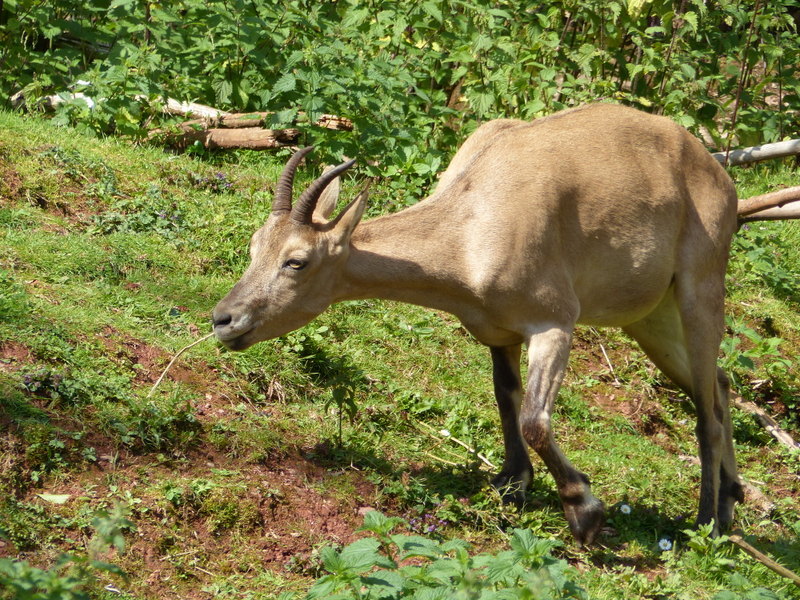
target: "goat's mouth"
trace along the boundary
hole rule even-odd
[[[255,329],[250,329],[243,332],[238,332],[232,336],[230,333],[226,334],[224,332],[215,330],[216,336],[219,342],[229,349],[235,351],[244,350],[256,343],[258,340],[253,339],[250,335]]]

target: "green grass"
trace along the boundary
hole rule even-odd
[[[696,506],[699,480],[692,408],[620,332],[580,329],[554,421],[558,440],[609,508],[609,528],[598,545],[582,550],[571,541],[549,474],[538,464],[525,511],[502,506],[488,483],[491,471],[476,457],[438,433],[443,428],[496,464],[502,463],[502,439],[493,398],[488,351],[471,340],[453,317],[412,306],[371,300],[336,305],[300,331],[234,354],[209,341],[188,350],[151,397],[149,390],[174,353],[209,330],[209,312],[247,265],[247,239],[264,218],[282,159],[253,153],[214,163],[112,140],[93,140],[38,120],[0,112],[0,493],[0,527],[7,542],[0,553],[48,569],[62,552],[83,555],[96,511],[124,505],[136,530],[122,529],[128,551],[108,550],[106,557],[129,573],[127,582],[102,571],[91,588],[93,597],[121,597],[101,590],[111,582],[132,599],[213,594],[223,598],[270,598],[284,591],[306,591],[324,571],[320,552],[327,543],[340,548],[367,534],[355,532],[367,507],[407,519],[406,530],[439,540],[466,539],[481,556],[505,551],[513,527],[562,543],[551,552],[576,568],[569,576],[593,598],[799,598],[796,588],[726,542],[717,543],[689,530]],[[753,226],[738,235],[730,268],[728,310],[730,339],[720,360],[732,371],[738,394],[763,406],[798,438],[800,390],[796,360],[800,346],[800,227],[793,222]],[[749,414],[734,410],[735,437],[742,474],[761,494],[737,511],[737,523],[756,546],[794,570],[800,570],[799,456],[774,442]],[[797,181],[796,170],[783,164],[734,171],[743,197]],[[39,494],[67,494],[63,506],[44,500]],[[674,545],[668,552],[658,548],[664,538]],[[297,189],[311,175],[298,174]],[[379,185],[376,198],[389,196]],[[345,195],[358,187],[348,181]]]

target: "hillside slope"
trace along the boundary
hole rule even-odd
[[[524,512],[501,506],[489,485],[489,463],[502,463],[502,442],[492,392],[489,358],[451,316],[399,304],[365,300],[336,306],[301,330],[235,355],[208,340],[188,349],[157,388],[151,389],[173,354],[209,331],[209,311],[247,265],[247,239],[267,214],[272,185],[285,158],[246,154],[190,158],[118,141],[87,138],[41,121],[0,112],[0,475],[0,555],[49,569],[61,553],[107,559],[129,573],[127,580],[103,572],[89,587],[93,596],[122,598],[264,598],[307,589],[323,571],[319,549],[357,541],[363,516],[371,507],[408,520],[404,528],[439,540],[463,538],[479,553],[505,549],[510,528],[519,527],[563,543],[552,552],[574,567],[569,576],[593,598],[798,598],[797,588],[727,542],[685,533],[695,511],[699,478],[692,409],[621,333],[579,330],[556,418],[557,436],[575,463],[590,474],[596,494],[609,506],[609,524],[597,546],[579,550],[571,540],[549,476],[539,465]],[[730,335],[720,361],[733,373],[738,392],[771,412],[797,438],[800,431],[800,380],[796,358],[800,344],[800,228],[795,224],[754,225],[737,237],[729,284]],[[749,414],[734,410],[735,434],[742,475],[749,482],[748,501],[736,517],[748,540],[793,570],[800,570],[800,455],[776,443]],[[761,167],[734,173],[744,197],[799,178],[790,168]],[[389,188],[376,187],[372,212],[390,203]],[[119,548],[96,545],[98,529]],[[480,452],[484,462],[450,437]]]

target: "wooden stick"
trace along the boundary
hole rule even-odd
[[[454,437],[447,430],[443,430],[437,434],[444,438],[449,439],[465,448],[469,453],[476,457],[487,466],[493,470],[497,471],[497,467],[482,454],[477,451],[464,442]],[[432,433],[436,430],[429,425],[421,421],[416,422],[428,429],[427,433],[436,439],[439,439]]]
[[[159,386],[166,374],[175,362],[185,351],[215,335],[213,331],[207,335],[193,342],[179,350],[169,363],[153,386],[152,387],[147,395],[148,398],[152,396],[156,388]]]
[[[769,208],[777,207],[797,201],[800,201],[800,186],[795,186],[740,200],[737,206],[737,214],[741,217]]]
[[[301,131],[297,129],[285,129],[279,130],[263,129],[259,127],[248,127],[248,128],[188,130],[168,141],[181,149],[199,140],[206,149],[243,148],[257,150],[269,149],[296,145]]]
[[[800,443],[796,442],[789,433],[780,428],[777,422],[765,411],[753,403],[744,400],[740,397],[733,397],[733,405],[742,410],[754,415],[761,425],[779,442],[785,446],[792,449],[796,449],[800,448]]]
[[[744,223],[754,221],[787,220],[794,219],[800,219],[800,202],[792,202],[792,203],[747,214],[747,215],[738,218],[739,223]]]
[[[730,151],[728,154],[727,166],[732,166],[751,163],[769,159],[781,158],[798,154],[800,154],[800,139],[771,143]],[[726,152],[717,152],[711,155],[721,164],[725,165]]]
[[[739,531],[729,536],[729,540],[740,548],[749,555],[757,560],[776,573],[792,581],[796,586],[800,586],[800,577],[795,573],[761,552],[744,540]]]

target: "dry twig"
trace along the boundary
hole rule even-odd
[[[179,350],[169,363],[150,390],[147,396],[148,398],[152,396],[156,388],[158,387],[169,370],[175,362],[185,351],[202,342],[208,339],[215,334],[212,332],[202,338],[193,342]]]
[[[730,534],[729,540],[740,548],[749,555],[757,560],[776,573],[792,581],[795,585],[800,587],[800,577],[795,573],[761,552],[744,540],[741,532]]]

